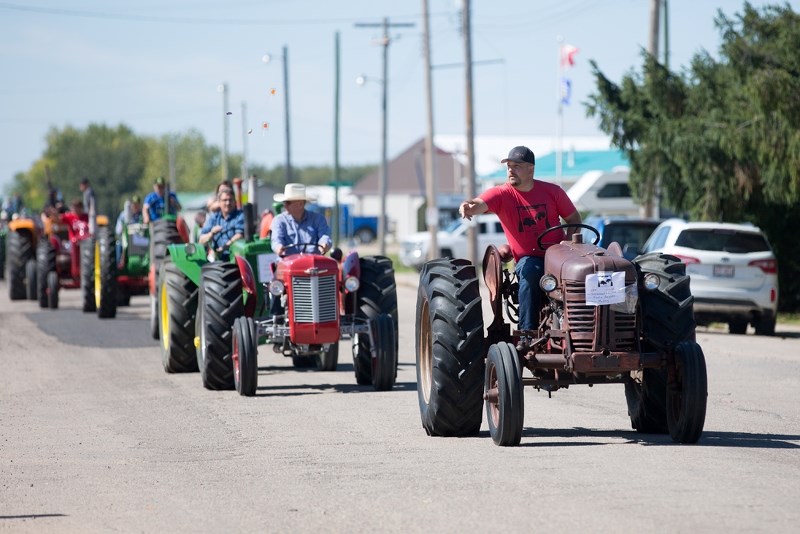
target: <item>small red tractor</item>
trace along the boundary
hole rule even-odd
[[[80,288],[82,292],[82,307],[84,312],[94,312],[96,309],[94,273],[95,269],[95,242],[89,232],[89,224],[81,219],[70,222],[55,218],[45,223],[43,236],[36,245],[36,294],[41,308],[57,309],[59,302],[59,290]],[[96,218],[98,229],[107,229],[108,220],[106,216],[101,215]]]
[[[523,435],[524,385],[550,394],[577,384],[623,384],[632,428],[643,433],[668,433],[676,443],[696,443],[704,427],[707,399],[707,378],[705,360],[701,347],[696,343],[692,296],[684,265],[677,257],[654,253],[627,260],[616,242],[606,249],[596,246],[600,234],[592,226],[578,225],[597,234],[594,244],[584,243],[580,233],[547,248],[540,239],[550,232],[563,231],[568,225],[558,225],[541,234],[538,248],[546,248],[540,288],[544,295],[536,330],[510,330],[518,318],[518,278],[506,265],[512,260],[509,246],[488,247],[483,260],[483,274],[493,315],[484,335],[481,298],[475,266],[463,259],[438,259],[427,262],[421,271],[417,302],[416,339],[418,397],[423,427],[430,436],[476,435],[481,428],[483,403],[491,436],[497,446],[518,446]]]
[[[273,264],[273,276],[265,274],[263,266],[259,278],[263,285],[261,299],[252,269],[244,257],[237,255],[236,260],[243,275],[246,298],[245,315],[234,322],[232,355],[235,387],[240,394],[248,396],[255,394],[257,383],[257,347],[259,340],[272,345],[275,352],[291,358],[296,367],[315,365],[318,370],[333,371],[337,368],[340,340],[352,339],[353,360],[356,382],[360,385],[370,384],[377,390],[391,390],[395,383],[398,361],[397,303],[396,286],[391,260],[381,256],[359,257],[355,251],[344,257],[337,248],[330,257],[311,253],[288,255]],[[267,303],[266,294],[281,300],[284,313],[271,315],[266,304],[256,311],[256,303]],[[290,245],[315,248],[316,244]]]

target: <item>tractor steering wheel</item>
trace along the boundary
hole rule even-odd
[[[562,230],[566,228],[573,227],[585,228],[593,232],[596,236],[592,244],[597,245],[600,240],[600,236],[599,231],[595,228],[591,226],[584,224],[581,223],[577,224],[562,224],[551,227],[546,230],[540,234],[537,240],[537,245],[540,250],[544,249],[542,242],[542,238],[546,235],[554,231],[558,230]],[[552,243],[546,246],[550,247],[552,245]]]
[[[324,247],[317,243],[292,243],[283,247],[279,256],[284,258],[287,254],[286,250],[293,247],[302,247],[302,251],[306,253],[307,247],[313,247],[318,250],[320,254],[324,254]]]

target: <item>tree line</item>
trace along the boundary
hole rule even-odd
[[[792,225],[800,219],[800,55],[796,54],[800,43],[800,17],[788,6],[768,6],[758,10],[745,2],[742,13],[727,18],[720,10],[714,22],[723,39],[717,60],[706,52],[699,52],[682,72],[673,72],[644,51],[641,73],[631,69],[618,84],[606,78],[595,61],[591,64],[597,87],[586,104],[587,115],[598,118],[601,129],[611,136],[612,144],[625,152],[631,162],[630,185],[635,196],[642,202],[658,194],[662,204],[678,213],[689,213],[692,220],[751,222],[766,232],[778,259],[781,311],[800,311],[800,257]]]

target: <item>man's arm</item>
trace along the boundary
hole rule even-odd
[[[489,210],[489,208],[485,201],[479,197],[477,197],[471,200],[466,200],[460,205],[459,210],[461,217],[470,220],[473,216],[485,213]]]
[[[565,223],[571,225],[576,225],[582,223],[582,219],[580,213],[576,210],[570,215],[564,218]],[[573,228],[567,228],[567,236],[580,232],[581,230],[578,226]]]
[[[330,230],[326,219],[322,214],[318,214],[316,225],[317,235],[320,236],[317,243],[321,248],[321,253],[324,254],[332,247],[332,240],[330,236]]]

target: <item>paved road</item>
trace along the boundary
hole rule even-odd
[[[80,313],[78,293],[64,291],[59,311],[42,311],[32,302],[9,302],[4,282],[0,288],[0,532],[419,532],[530,531],[583,532],[797,532],[800,510],[800,332],[779,326],[780,335],[770,339],[702,331],[697,335],[708,359],[709,403],[705,434],[696,446],[675,446],[668,437],[640,435],[630,430],[622,386],[576,387],[547,396],[532,390],[526,391],[525,428],[520,448],[494,447],[485,425],[480,437],[459,439],[429,438],[420,425],[414,365],[414,276],[399,276],[401,366],[395,390],[380,393],[355,385],[348,344],[343,344],[338,372],[300,372],[267,348],[261,348],[258,396],[251,398],[203,390],[198,374],[168,375],[163,372],[157,347],[147,334],[147,300],[139,296],[112,321]]]

